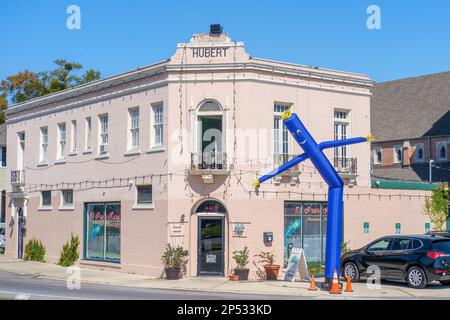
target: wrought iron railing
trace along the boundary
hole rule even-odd
[[[18,183],[24,183],[25,181],[25,170],[11,170],[11,183],[17,184]]]
[[[223,170],[227,169],[226,153],[206,152],[201,153],[191,153],[191,170],[207,170],[209,169],[214,170]]]
[[[354,158],[335,157],[334,160],[334,166],[337,172],[339,172],[337,173],[357,175],[357,160],[358,159]]]

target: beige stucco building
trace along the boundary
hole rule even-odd
[[[8,109],[8,164],[12,179],[8,194],[7,223],[9,227],[6,254],[11,257],[21,257],[20,242],[36,237],[46,245],[46,261],[57,262],[62,246],[73,232],[81,237],[80,264],[113,268],[156,276],[162,275],[161,255],[167,243],[184,245],[190,254],[186,269],[186,275],[227,275],[235,265],[232,256],[233,251],[248,246],[251,254],[251,277],[262,276],[253,255],[262,250],[273,251],[279,264],[285,262],[293,246],[304,247],[309,263],[323,261],[326,218],[326,186],[309,161],[256,190],[251,186],[255,178],[301,152],[281,125],[281,114],[290,107],[297,113],[318,141],[366,135],[370,132],[370,91],[374,81],[363,75],[270,61],[249,56],[241,42],[233,42],[225,33],[195,34],[188,43],[179,44],[174,55],[166,61],[13,106]],[[371,188],[369,143],[329,151],[328,155],[346,182],[344,201],[344,239],[354,249],[381,235],[396,233],[424,233],[427,220],[420,209],[427,193],[423,191],[376,190]],[[273,241],[265,241],[268,233],[273,233]],[[25,220],[26,229],[18,227]]]

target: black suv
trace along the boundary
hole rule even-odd
[[[414,236],[405,236],[389,236],[377,239],[366,246],[358,250],[352,250],[342,256],[341,261],[341,274],[350,278],[352,282],[358,282],[361,276],[369,276],[373,273],[367,272],[368,266],[378,266],[381,272],[381,279],[406,281],[409,286],[416,288],[425,288],[430,281],[439,281],[443,285],[450,285],[450,239],[437,236],[420,235]]]

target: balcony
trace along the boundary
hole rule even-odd
[[[25,170],[11,170],[11,184],[14,186],[21,186],[25,185]]]
[[[201,153],[191,153],[191,163],[189,171],[189,175],[195,175],[202,176],[203,182],[207,184],[211,184],[214,183],[214,176],[223,176],[228,175],[230,171],[228,169],[227,164],[226,153],[206,152]]]
[[[283,182],[289,183],[292,185],[296,185],[299,181],[300,169],[300,165],[295,165],[295,166],[283,172],[278,176],[274,178],[274,181],[277,186]],[[298,156],[296,155],[284,154],[275,154],[274,157],[274,167],[276,168],[286,163],[296,157]]]
[[[355,158],[335,157],[334,160],[334,166],[336,170],[344,181],[345,182],[352,185],[356,182],[355,180],[358,175],[357,170],[357,159]]]

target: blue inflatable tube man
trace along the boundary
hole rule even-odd
[[[343,207],[343,191],[344,183],[339,175],[322,150],[348,145],[372,141],[373,137],[371,136],[324,142],[318,144],[311,135],[295,113],[288,111],[283,114],[282,118],[286,127],[300,146],[304,152],[293,159],[255,181],[254,186],[258,188],[260,184],[272,178],[306,160],[309,158],[317,170],[329,187],[328,196],[328,211],[327,224],[326,247],[325,275],[326,283],[331,283],[335,269],[339,276],[340,268],[341,246],[342,239]]]

